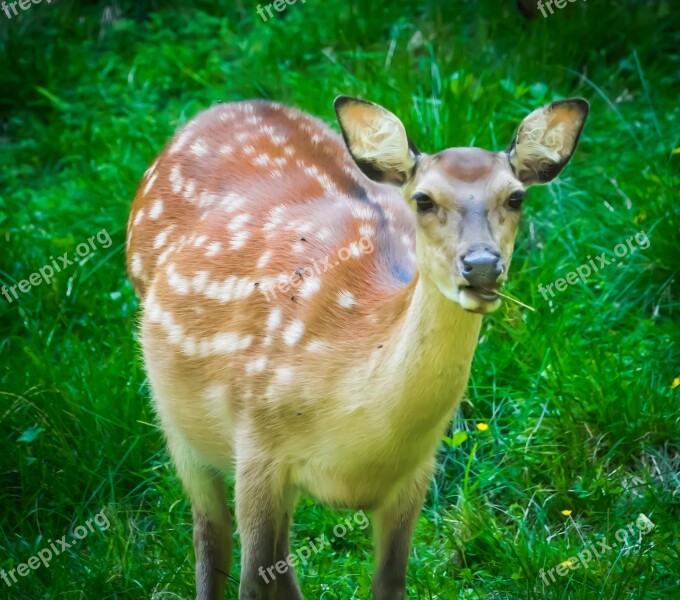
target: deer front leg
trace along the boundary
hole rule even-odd
[[[282,525],[288,522],[290,511],[285,485],[269,464],[263,464],[259,461],[239,460],[236,471],[236,512],[241,541],[241,577],[239,593],[239,600],[277,600],[281,598],[296,600],[302,596],[294,596],[292,591],[286,596],[286,590],[297,589],[293,573],[287,577],[277,572],[275,568],[277,560],[286,560],[280,555],[287,550],[287,532],[282,535]],[[281,543],[285,544],[286,549],[282,548]]]
[[[417,519],[420,513],[432,472],[431,467],[419,473],[402,491],[395,502],[377,511],[374,520],[374,533],[376,548],[376,567],[372,587],[372,600],[406,600],[406,574],[410,542]]]
[[[227,578],[230,570],[232,524],[225,497],[224,479],[222,475],[201,465],[185,442],[170,431],[166,431],[168,447],[176,465],[177,472],[191,500],[193,519],[193,539],[196,561],[196,600],[223,600]]]
[[[287,568],[283,574],[276,573],[277,578],[276,583],[276,600],[304,600],[292,566],[286,562],[289,555],[289,533],[291,521],[293,517],[298,494],[297,490],[287,487],[284,491],[284,506],[281,520],[278,525],[275,555],[276,562],[282,561],[287,563]]]

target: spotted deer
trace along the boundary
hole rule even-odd
[[[235,509],[242,545],[239,599],[302,599],[292,567],[281,573],[271,567],[289,559],[289,527],[299,493],[307,493],[330,506],[371,511],[377,554],[371,596],[376,600],[404,600],[410,538],[432,475],[435,452],[465,389],[483,315],[500,307],[499,288],[506,281],[526,187],[551,181],[572,157],[588,113],[588,103],[580,98],[554,102],[527,115],[506,152],[459,146],[428,155],[415,148],[397,116],[374,103],[343,96],[334,101],[342,138],[321,121],[295,109],[262,100],[217,105],[194,118],[174,138],[144,175],[131,210],[127,244],[128,271],[142,302],[141,344],[155,407],[171,455],[192,504],[197,595],[200,600],[222,599],[230,566],[232,527],[225,497],[224,475],[235,473]],[[370,240],[370,251],[356,251],[360,240]]]

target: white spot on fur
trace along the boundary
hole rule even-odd
[[[235,233],[230,243],[230,248],[234,250],[240,249],[245,245],[247,241],[250,236],[250,232],[243,230]]]
[[[316,339],[309,342],[306,347],[306,350],[312,352],[320,352],[328,348],[329,344],[324,341]]]
[[[370,207],[357,203],[353,203],[350,205],[350,209],[353,215],[358,218],[368,220],[373,220],[375,217],[375,212]]]
[[[301,234],[305,234],[311,232],[314,228],[314,224],[309,221],[305,221],[301,222],[296,222],[295,226],[297,233]]]
[[[191,136],[192,132],[190,127],[185,127],[183,131],[179,135],[176,139],[175,143],[171,147],[168,154],[174,154],[180,151],[184,147]]]
[[[260,257],[257,262],[256,266],[258,267],[256,268],[263,268],[268,262],[270,258],[272,253],[269,251],[265,251]]]
[[[246,366],[246,374],[252,374],[262,372],[265,368],[267,364],[267,356],[262,356],[250,362]]]
[[[177,244],[173,243],[160,254],[157,260],[157,266],[162,266],[166,261],[168,257],[176,248],[176,245]]]
[[[145,186],[143,193],[145,197],[155,182],[157,178],[157,174],[153,174],[153,175],[148,181]]]
[[[178,165],[175,165],[171,170],[169,180],[171,182],[172,188],[173,193],[177,194],[180,193],[183,187],[183,179],[181,175],[180,169]]]
[[[153,203],[149,213],[149,217],[153,220],[156,220],[162,214],[163,208],[163,201],[159,199]]]
[[[222,207],[225,212],[230,213],[235,211],[239,209],[244,206],[247,202],[247,198],[241,195],[234,192],[228,192],[222,199]]]
[[[278,227],[283,221],[283,214],[287,208],[286,205],[280,204],[270,210],[268,217],[268,220],[263,227],[264,231],[269,231],[274,229]]]
[[[230,354],[240,350],[243,350],[248,348],[252,342],[252,336],[250,335],[242,337],[239,334],[230,332],[222,332],[212,337],[211,342],[212,353],[217,354]]]
[[[279,328],[281,324],[282,315],[281,314],[281,309],[275,307],[270,313],[268,317],[266,327],[267,331],[273,331]]]
[[[319,174],[319,170],[318,169],[315,165],[307,166],[301,161],[297,160],[297,164],[302,167],[305,173],[310,176],[315,177]]]
[[[370,238],[374,236],[376,231],[374,227],[366,224],[362,224],[359,228],[359,234],[363,237],[365,237]]]
[[[335,196],[339,196],[342,194],[339,190],[331,180],[326,174],[323,174],[318,177],[319,184],[320,183],[325,191]]]
[[[199,247],[201,246],[207,241],[208,237],[208,236],[203,234],[196,237],[193,242],[193,246],[195,247]]]
[[[327,227],[322,227],[317,234],[318,239],[322,241],[326,241],[330,239],[332,235],[331,230]]]
[[[134,253],[131,258],[131,271],[134,276],[138,277],[141,275],[143,268],[141,257],[138,253]]]
[[[194,291],[198,293],[202,293],[207,283],[209,276],[209,271],[198,271],[195,275],[191,282],[191,286]]]
[[[189,280],[178,273],[177,272],[173,263],[170,263],[166,269],[168,283],[171,288],[179,294],[186,295],[189,290]]]
[[[207,144],[201,139],[197,139],[191,146],[191,151],[195,156],[200,157],[207,155],[209,151]]]
[[[199,194],[198,201],[198,207],[203,208],[211,206],[218,201],[219,201],[220,197],[216,194],[212,194],[208,192],[204,191]]]
[[[169,234],[175,229],[175,225],[171,225],[166,228],[159,233],[155,239],[153,247],[154,249],[158,249],[164,246],[167,241]]]
[[[189,356],[195,356],[197,353],[197,346],[195,338],[192,336],[188,336],[183,340],[182,347],[183,352]]]
[[[277,383],[281,385],[289,384],[293,381],[294,377],[294,369],[291,367],[278,367],[275,371]]]
[[[338,293],[337,299],[338,297],[338,303],[341,307],[346,308],[350,308],[356,303],[354,295],[350,292],[346,290],[343,290]]]
[[[294,345],[302,336],[305,330],[305,326],[303,322],[299,320],[295,320],[287,326],[283,334],[283,338],[286,344],[290,346]]]
[[[206,257],[210,257],[215,255],[220,251],[221,247],[222,246],[220,242],[212,242],[208,245],[206,253],[205,254]]]
[[[184,191],[184,197],[188,200],[192,200],[196,190],[196,182],[193,180],[187,180]]]
[[[308,298],[319,291],[321,287],[320,277],[308,277],[303,280],[302,286],[301,284],[300,289],[300,296],[304,298]]]
[[[227,227],[231,231],[236,231],[240,229],[244,226],[246,222],[250,220],[251,215],[247,213],[242,213],[233,218]]]
[[[137,213],[133,222],[134,225],[138,225],[141,221],[144,216],[144,210],[142,207]]]

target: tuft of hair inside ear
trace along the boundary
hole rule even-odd
[[[587,114],[587,103],[585,109],[580,105],[586,101],[564,101],[536,110],[526,117],[522,123],[510,152],[510,160],[514,170],[519,179],[526,183],[546,183],[555,177],[569,160],[574,151]]]
[[[552,162],[559,162],[562,157],[562,153],[565,143],[565,128],[563,123],[551,129],[548,129],[548,121],[544,112],[532,120],[528,129],[522,132],[521,157],[531,160],[546,160]]]
[[[405,131],[402,124],[390,115],[377,116],[367,119],[367,126],[358,129],[352,149],[357,159],[370,162],[379,166],[382,171],[396,171],[406,175],[413,167],[415,160],[410,151]]]
[[[335,102],[336,113],[349,151],[359,168],[372,180],[400,186],[407,182],[413,175],[417,152],[409,141],[405,128],[399,118],[383,107],[369,102],[344,96],[340,96]]]

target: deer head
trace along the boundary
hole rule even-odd
[[[415,213],[416,227],[416,255],[420,274],[433,282],[443,295],[470,312],[491,313],[500,306],[499,288],[507,278],[526,189],[534,184],[545,184],[557,176],[573,155],[590,108],[585,100],[578,98],[557,101],[536,110],[525,118],[507,150],[496,152],[470,147],[449,148],[434,154],[421,153],[408,138],[404,125],[393,113],[373,103],[341,95],[335,102],[335,109],[347,147],[357,165],[370,179],[399,187],[405,200]]]

